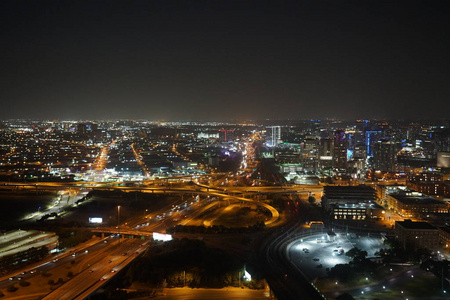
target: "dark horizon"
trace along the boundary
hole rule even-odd
[[[337,119],[448,119],[448,99],[450,95],[450,34],[449,5],[444,1],[214,1],[107,1],[2,1],[0,5],[1,69],[0,97],[3,108],[0,119],[93,119],[194,120]]]

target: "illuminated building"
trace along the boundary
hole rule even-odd
[[[220,129],[219,132],[219,139],[224,142],[229,142],[229,141],[233,140],[234,136],[233,137],[234,130],[230,129]]]
[[[384,210],[382,207],[375,203],[376,197],[376,191],[371,187],[362,185],[360,186],[324,186],[324,195],[322,203],[325,209],[331,213],[334,219],[346,219],[363,220],[367,218],[384,218]]]
[[[387,195],[386,200],[388,206],[396,212],[402,216],[407,217],[419,217],[424,214],[435,213],[448,213],[448,209],[446,203],[433,198],[428,196],[425,196],[421,193],[414,191],[399,191],[399,192]]]
[[[308,170],[317,170],[318,165],[319,151],[319,141],[316,139],[309,138],[304,140],[302,155],[302,159],[303,167]]]
[[[437,228],[426,222],[415,222],[408,220],[403,221],[395,221],[395,234],[397,239],[400,243],[404,249],[408,249],[412,250],[415,249],[426,248],[430,250],[434,250],[438,249],[439,245],[439,232]]]
[[[319,160],[320,168],[323,169],[331,169],[333,166],[333,158],[334,144],[334,140],[332,139],[327,139],[323,138],[325,139],[320,139],[319,146]]]
[[[334,134],[334,148],[333,152],[334,168],[341,170],[346,170],[347,168],[347,149],[348,149],[346,136],[344,131],[342,130],[337,130]]]
[[[381,136],[381,131],[366,131],[365,134],[365,138],[366,152],[367,156],[373,156],[373,148],[375,143],[380,140]]]
[[[374,144],[373,159],[373,167],[375,170],[395,172],[396,170],[396,161],[398,149],[395,143],[388,141],[379,141]]]
[[[425,173],[408,175],[406,183],[407,186],[416,191],[429,195],[435,195],[450,196],[450,186],[449,182],[445,182],[442,175],[436,173],[426,172]]]
[[[354,138],[355,140],[355,144],[357,144],[361,145],[365,144],[365,133],[367,126],[368,121],[366,120],[358,120],[356,121],[355,130],[355,134]]]
[[[266,127],[270,130],[268,130],[267,145],[269,147],[276,147],[280,142],[281,144],[281,127],[279,126],[270,126]]]
[[[98,129],[98,125],[94,123],[92,123],[88,122],[90,123],[81,123],[77,124],[77,133],[80,134],[84,135],[85,134],[95,133]]]
[[[440,242],[445,248],[449,248],[450,246],[450,228],[446,226],[444,227],[439,227],[439,238]]]
[[[384,208],[375,203],[368,203],[350,204],[346,203],[344,204],[341,203],[337,204],[330,205],[331,210],[330,211],[334,219],[344,219],[363,220],[367,218],[374,219],[384,219],[384,215],[385,211]]]

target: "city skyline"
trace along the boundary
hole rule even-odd
[[[172,298],[219,299],[362,299],[367,297],[392,299],[445,297],[449,289],[450,199],[450,141],[449,120],[420,121],[338,120],[270,121],[258,123],[192,122],[159,122],[133,120],[74,121],[11,119],[0,121],[0,272],[0,298],[34,297],[42,299],[131,298],[133,286],[142,286],[139,296],[145,294],[162,299],[173,293],[180,295]]]
[[[448,57],[450,25],[448,4],[437,1],[423,3],[376,1],[298,1],[279,3],[263,1],[251,2],[234,1],[214,2],[109,1],[106,5],[99,1],[57,3],[45,2],[3,1],[0,15],[2,47],[0,61],[3,79],[0,85],[0,98],[4,108],[0,114],[1,119],[23,118],[36,119],[143,119],[166,120],[228,120],[336,118],[343,119],[423,119],[447,117],[447,98],[450,93],[448,82],[450,66]]]

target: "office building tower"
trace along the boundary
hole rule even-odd
[[[268,136],[267,137],[267,143],[266,143],[268,147],[276,147],[280,142],[281,144],[281,127],[279,126],[268,126],[267,129]]]
[[[319,140],[315,138],[308,138],[304,140],[302,152],[302,159],[303,167],[307,170],[317,170],[319,154]]]
[[[323,138],[325,139],[320,139],[319,146],[319,164],[321,169],[329,169],[333,167],[333,157],[334,145],[334,141],[333,139],[329,139]]]
[[[377,130],[370,130],[366,131],[365,132],[365,138],[366,152],[367,156],[373,157],[373,152],[374,144],[378,142],[381,138],[382,136],[382,132]]]
[[[386,172],[396,172],[397,153],[398,151],[397,146],[395,143],[388,141],[379,141],[374,144],[373,166],[375,170]]]
[[[334,162],[334,168],[341,170],[346,170],[347,168],[347,150],[348,146],[346,136],[344,131],[342,130],[337,130],[334,135],[334,154],[333,158]]]

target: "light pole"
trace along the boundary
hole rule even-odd
[[[117,206],[118,221],[117,230],[118,228],[119,241],[120,243],[120,206],[121,208],[120,204],[119,206]]]

